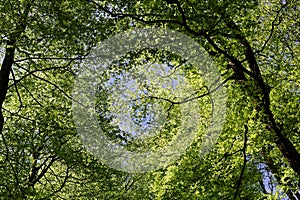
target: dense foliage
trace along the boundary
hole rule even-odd
[[[43,1],[30,0],[0,0],[0,56],[1,60],[0,83],[0,199],[285,199],[300,199],[300,95],[300,37],[300,3],[296,0],[274,0],[262,1],[226,0],[188,1],[172,0],[131,1],[123,0],[104,1],[92,0]],[[136,28],[159,27],[175,30],[189,36],[206,50],[223,76],[216,85],[225,85],[227,96],[225,122],[219,137],[211,151],[203,157],[199,156],[203,134],[209,123],[212,106],[209,99],[201,71],[185,62],[184,58],[169,52],[153,49],[129,52],[113,64],[102,75],[96,95],[96,107],[99,124],[111,140],[125,146],[131,151],[144,151],[162,148],[174,138],[182,120],[179,100],[193,93],[197,94],[196,103],[200,107],[199,112],[204,122],[198,125],[196,137],[190,147],[176,161],[162,169],[145,173],[127,173],[110,168],[87,151],[77,132],[72,115],[72,90],[82,62],[95,46],[112,35]],[[182,75],[191,86],[189,90],[180,90],[180,94],[172,93],[172,86],[156,81],[153,74],[154,85],[140,84],[146,89],[144,94],[131,94],[144,100],[138,103],[128,104],[123,99],[119,99],[119,107],[113,106],[114,96],[125,93],[120,77],[127,77],[126,73],[142,74],[139,67],[147,61],[174,71],[170,79],[180,82]],[[114,120],[114,116],[106,114],[111,110],[120,111],[122,106],[128,106],[137,121],[130,126],[136,127],[148,120],[147,109],[152,105],[158,105],[168,111],[162,131],[144,138],[139,135],[130,135],[128,130],[117,126],[128,119],[121,114]],[[149,126],[144,124],[139,131],[144,132]]]

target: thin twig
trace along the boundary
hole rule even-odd
[[[272,22],[271,24],[271,28],[270,33],[267,39],[260,50],[256,51],[255,54],[257,54],[263,52],[268,43],[272,37],[273,35],[273,33],[275,29],[275,25],[278,25],[276,26],[281,25],[279,24],[283,21],[282,20],[279,16],[280,12],[288,5],[288,1],[286,4],[282,5],[282,6],[277,12],[277,14],[275,18]],[[278,23],[274,23],[276,22],[278,17],[279,17],[279,21]]]

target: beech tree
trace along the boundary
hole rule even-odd
[[[0,123],[1,137],[0,162],[1,171],[0,196],[7,199],[50,199],[54,198],[67,199],[73,198],[88,199],[263,199],[281,199],[287,197],[291,199],[299,199],[300,157],[299,135],[300,129],[299,98],[300,82],[299,21],[300,5],[296,0],[284,1],[269,0],[260,2],[254,1],[232,0],[185,1],[175,0],[128,1],[123,0],[103,1],[92,0],[80,1],[75,0],[46,2],[29,0],[17,1],[3,1],[0,6],[0,29],[2,52],[1,56],[0,87]],[[227,92],[226,115],[225,122],[219,137],[211,151],[203,157],[198,157],[201,150],[201,138],[208,124],[199,125],[196,139],[183,155],[170,165],[152,172],[142,173],[130,173],[118,171],[107,166],[86,150],[77,133],[72,114],[72,88],[82,63],[94,47],[110,36],[129,29],[156,27],[174,30],[189,36],[206,50],[222,75],[221,79],[215,84],[224,86]],[[102,76],[96,97],[99,124],[110,139],[123,145],[131,151],[143,151],[148,148],[160,149],[173,138],[181,121],[179,107],[189,101],[196,101],[199,106],[203,106],[204,117],[209,121],[210,112],[209,93],[205,88],[201,73],[195,67],[185,64],[185,60],[174,54],[155,49],[128,53],[121,59],[113,64]],[[107,90],[112,86],[102,83],[127,72],[138,72],[140,64],[144,61],[167,66],[177,73],[184,73],[193,89],[198,89],[196,98],[191,98],[181,102],[176,99],[170,88],[148,87],[145,93],[149,97],[139,105],[134,104],[134,109],[141,111],[134,116],[140,120],[135,123],[139,124],[146,118],[147,106],[157,103],[167,111],[169,120],[160,134],[147,140],[136,138],[115,125],[127,119],[120,117],[114,121],[112,116],[108,117],[104,114],[113,109],[117,110],[122,108],[113,107],[111,95],[122,93],[122,85],[119,84],[120,91]],[[142,132],[149,126],[141,126]]]

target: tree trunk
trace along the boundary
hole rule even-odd
[[[3,62],[1,66],[0,75],[0,132],[2,133],[4,123],[4,119],[2,111],[4,101],[7,93],[9,80],[9,76],[12,69],[12,66],[14,61],[15,49],[14,44],[15,46],[15,41],[12,40],[7,42],[7,46]]]
[[[15,46],[18,39],[25,30],[26,28],[28,15],[30,11],[31,5],[30,1],[24,5],[25,11],[21,14],[17,24],[16,25],[15,30],[17,30],[8,37],[7,45],[5,50],[5,54],[3,62],[1,66],[0,75],[0,133],[2,134],[4,123],[4,118],[2,110],[3,106],[7,93],[8,89],[9,77],[10,73],[12,70],[12,66],[14,62],[15,52],[16,47]]]
[[[279,127],[274,118],[274,116],[270,108],[270,89],[268,85],[264,81],[256,59],[252,47],[248,41],[241,32],[239,28],[232,19],[223,13],[223,17],[225,18],[226,23],[228,27],[234,30],[234,34],[237,40],[238,40],[246,47],[245,51],[245,55],[250,69],[252,73],[251,76],[254,80],[259,86],[261,90],[262,96],[263,96],[262,103],[264,110],[268,117],[268,125],[271,131],[275,132],[276,137],[275,138],[275,142],[278,147],[283,155],[287,160],[292,169],[298,174],[298,177],[300,177],[300,155],[290,140],[283,135]],[[261,101],[258,97],[257,102]]]

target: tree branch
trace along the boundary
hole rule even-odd
[[[279,24],[283,21],[282,20],[279,16],[279,15],[282,10],[286,7],[287,7],[288,3],[288,0],[286,3],[282,5],[280,9],[278,10],[275,18],[272,22],[271,24],[271,28],[270,33],[267,39],[264,43],[261,49],[255,52],[255,54],[258,54],[264,51],[265,48],[272,37],[273,35],[273,33],[275,29],[275,24],[276,26],[281,25]],[[274,23],[277,21],[278,17],[279,17],[279,21],[278,23]]]
[[[234,196],[234,200],[238,197],[240,188],[242,183],[242,180],[246,166],[247,160],[246,150],[247,146],[247,142],[248,126],[246,125],[244,125],[245,130],[244,133],[244,145],[242,150],[243,154],[243,166],[240,174],[239,179],[237,183],[237,188]]]

